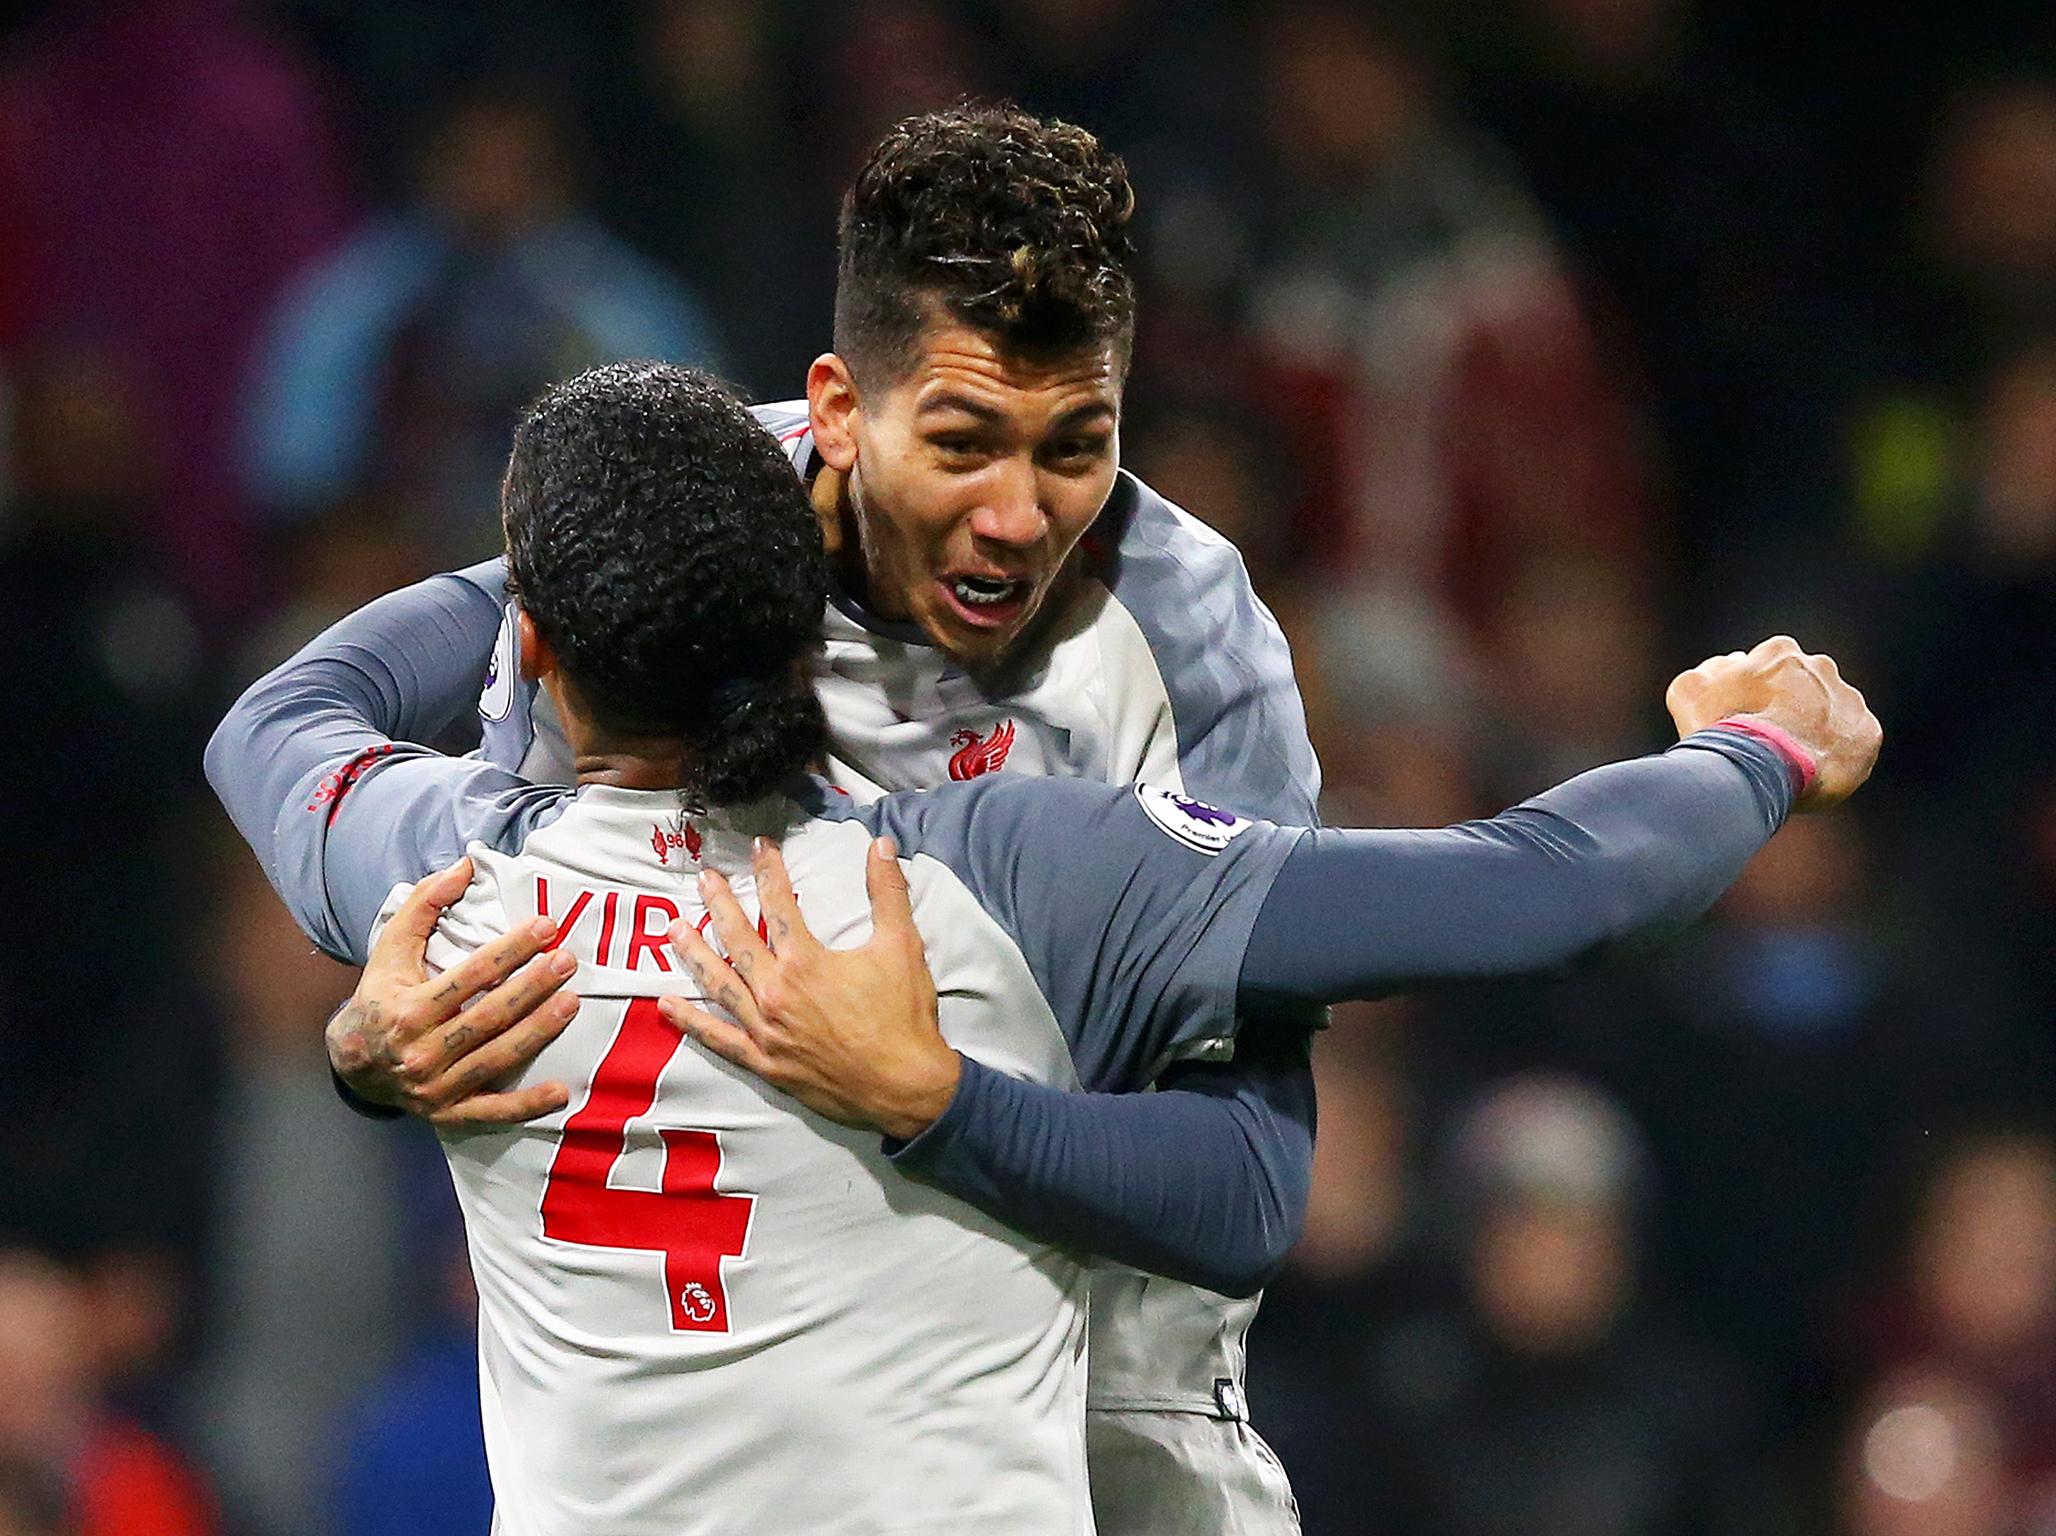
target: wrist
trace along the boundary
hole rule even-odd
[[[923,1133],[947,1112],[957,1093],[963,1074],[963,1058],[953,1049],[944,1048],[910,1091],[898,1096],[898,1102],[879,1118],[876,1128],[886,1137],[899,1142],[909,1141]]]
[[[1731,729],[1756,738],[1771,746],[1785,761],[1794,781],[1794,799],[1802,797],[1813,787],[1819,776],[1818,756],[1801,741],[1783,728],[1760,716],[1738,714],[1729,716],[1715,723],[1715,729]]]

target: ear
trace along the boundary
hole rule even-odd
[[[807,380],[807,396],[816,452],[828,467],[846,476],[854,466],[858,457],[854,423],[860,408],[855,380],[844,360],[832,352],[819,356],[810,367]]]
[[[523,678],[540,680],[555,673],[558,667],[557,658],[530,615],[517,607],[517,631],[519,672]]]

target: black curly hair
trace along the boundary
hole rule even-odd
[[[875,145],[841,204],[834,348],[861,380],[898,378],[909,365],[935,302],[958,320],[995,336],[1009,352],[1047,358],[1112,343],[1124,363],[1132,338],[1135,309],[1130,226],[1136,200],[1123,162],[1083,128],[1007,106],[966,105],[904,118]]]
[[[702,806],[746,801],[772,791],[823,752],[827,727],[802,663],[819,644],[827,571],[816,515],[785,454],[735,397],[702,372],[646,361],[600,366],[549,388],[516,427],[502,496],[512,589],[599,727],[622,738],[676,740],[686,748],[687,799]]]

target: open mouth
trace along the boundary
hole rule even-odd
[[[998,627],[1016,618],[1032,593],[1033,583],[1025,579],[1010,579],[985,575],[957,575],[943,577],[939,583],[957,614],[967,622],[982,627]]]

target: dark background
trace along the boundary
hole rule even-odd
[[[1322,1045],[1321,1172],[1307,1237],[1253,1334],[1252,1411],[1296,1479],[1309,1536],[2008,1536],[2056,1531],[2056,1147],[2050,1139],[2056,852],[2056,18],[2045,5],[1536,0],[1444,4],[652,0],[57,0],[0,20],[0,585],[14,707],[0,790],[9,912],[0,975],[0,1534],[484,1532],[465,1280],[443,1169],[425,1136],[354,1121],[328,1095],[318,1027],[349,977],[307,951],[203,789],[199,745],[235,690],[330,619],[386,589],[493,548],[493,491],[514,411],[545,382],[610,356],[665,355],[714,365],[758,399],[791,398],[829,337],[835,197],[867,144],[896,115],[982,93],[1075,118],[1123,150],[1138,184],[1145,273],[1123,461],[1238,542],[1293,640],[1338,821],[1429,825],[1487,812],[1585,766],[1662,744],[1670,674],[1781,629],[1837,656],[1887,723],[1880,773],[1848,813],[1789,827],[1709,920],[1663,948],[1561,983],[1471,989],[1350,1012]]]

